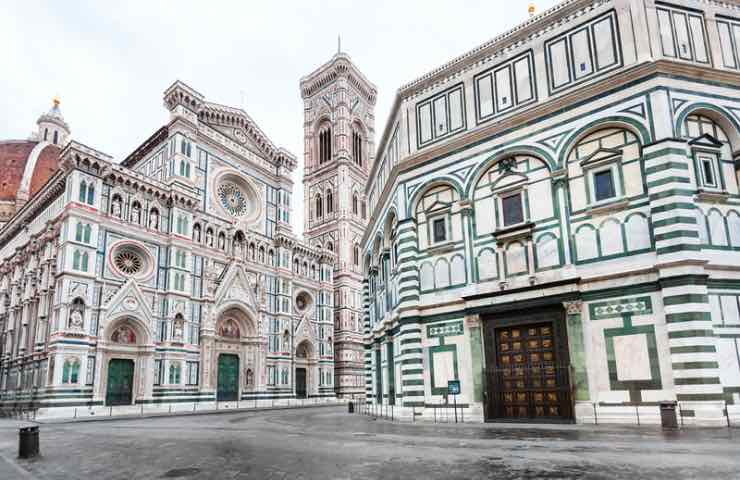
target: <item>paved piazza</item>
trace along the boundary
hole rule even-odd
[[[41,458],[34,461],[14,460],[17,449],[17,423],[5,420],[0,423],[0,479],[152,479],[159,478],[256,479],[368,479],[373,478],[516,479],[728,479],[740,477],[740,435],[736,429],[693,429],[667,434],[654,427],[641,427],[553,425],[549,426],[400,424],[347,413],[343,407],[322,407],[304,409],[189,416],[41,425]]]

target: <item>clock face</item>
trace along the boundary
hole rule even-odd
[[[218,196],[221,204],[231,215],[239,217],[245,215],[247,212],[247,198],[244,192],[235,183],[229,182],[222,182],[218,188]]]

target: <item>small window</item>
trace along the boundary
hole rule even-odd
[[[701,177],[701,186],[714,188],[718,188],[717,176],[715,173],[715,158],[707,155],[701,155],[698,157]]]
[[[507,196],[501,199],[504,226],[515,225],[523,222],[524,220],[521,192],[516,194]]]
[[[598,201],[606,200],[616,196],[613,174],[611,169],[602,171],[593,174],[594,194],[595,200]]]
[[[433,228],[433,242],[438,243],[446,241],[447,238],[446,233],[446,222],[445,218],[439,218],[432,221]]]

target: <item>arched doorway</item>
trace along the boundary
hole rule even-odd
[[[135,320],[125,319],[114,323],[106,336],[108,340],[105,345],[101,345],[101,351],[104,355],[105,381],[104,397],[106,406],[132,405],[136,398],[146,394],[141,386],[137,386],[137,382],[141,384],[143,379],[136,379],[137,363],[145,364],[149,357],[141,348],[141,343],[148,343],[146,332],[141,332]]]
[[[296,398],[307,398],[311,379],[309,373],[310,369],[309,368],[313,354],[313,348],[309,341],[305,340],[300,343],[296,349],[295,362],[295,394]]]

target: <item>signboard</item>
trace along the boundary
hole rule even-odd
[[[449,381],[448,382],[448,394],[451,395],[459,395],[461,390],[460,385],[460,381],[458,380],[451,380]]]

